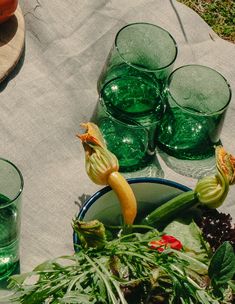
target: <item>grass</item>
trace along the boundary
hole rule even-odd
[[[235,0],[176,0],[181,3],[185,4],[199,14],[207,23],[221,38],[229,41],[235,43]]]

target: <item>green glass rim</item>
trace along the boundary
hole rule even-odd
[[[166,30],[161,27],[154,24],[149,23],[145,22],[135,22],[137,23],[132,23],[128,24],[120,29],[117,33],[115,37],[115,47],[119,55],[124,62],[128,65],[138,70],[148,72],[158,72],[163,70],[167,68],[172,65],[175,61],[177,57],[178,53],[178,47],[176,42],[172,35]],[[126,60],[124,56],[122,56],[118,47],[118,37],[121,32],[128,27],[132,26],[136,26],[134,25],[145,25],[154,27],[163,31],[168,34],[172,41],[175,47],[175,54],[173,58],[170,62],[170,63],[162,67],[155,69],[150,69],[142,68]]]
[[[6,162],[6,163],[14,168],[17,172],[20,178],[20,188],[16,195],[13,199],[8,199],[10,200],[6,203],[0,205],[0,209],[3,208],[4,208],[14,203],[18,198],[21,194],[23,190],[24,186],[24,181],[23,176],[21,172],[15,164],[14,164],[10,161],[4,158],[1,158],[0,156],[0,161]]]
[[[137,78],[137,77],[133,75],[130,75],[126,76],[119,76],[112,79],[105,83],[101,90],[99,94],[99,102],[100,102],[105,113],[109,116],[121,123],[122,121],[125,125],[127,122],[128,125],[135,127],[145,127],[139,123],[134,119],[139,118],[146,116],[146,115],[151,116],[151,118],[155,117],[156,119],[157,120],[152,122],[151,125],[157,124],[159,121],[157,118],[157,115],[155,115],[155,109],[153,109],[136,114],[137,113],[131,114],[133,113],[127,113],[123,111],[114,105],[112,106],[112,113],[106,105],[106,102],[104,98],[105,93],[104,95],[105,88],[111,84],[113,82],[117,80],[122,80],[125,78]],[[112,116],[113,111],[116,117],[120,117],[124,120],[120,120]],[[162,95],[158,97],[162,100]],[[132,124],[128,124],[129,120]]]
[[[226,109],[229,105],[232,97],[232,92],[231,87],[226,78],[220,73],[214,69],[210,67],[204,65],[194,64],[187,64],[189,65],[184,65],[179,67],[172,71],[167,80],[166,86],[165,89],[172,99],[177,106],[184,111],[194,115],[197,116],[208,116],[217,115],[226,110]],[[171,81],[172,77],[174,76],[177,71],[186,67],[200,67],[211,70],[212,71],[219,75],[224,81],[226,86],[227,86],[229,94],[228,100],[224,106],[218,110],[217,111],[209,112],[199,112],[195,113],[195,111],[190,110],[180,105],[177,101],[172,95],[169,88]]]
[[[100,96],[99,101],[102,107],[102,109],[105,113],[108,116],[101,119],[107,119],[107,118],[112,120],[118,124],[122,125],[124,129],[125,128],[141,129],[145,129],[147,133],[146,127],[142,125],[136,121],[125,115],[123,114],[118,116],[123,118],[122,119],[122,120],[115,117],[112,114],[107,108],[107,107],[102,97],[101,98]]]

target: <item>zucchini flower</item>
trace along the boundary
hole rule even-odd
[[[215,151],[216,159],[217,173],[215,176],[211,176],[205,177],[198,181],[195,190],[198,196],[198,199],[201,204],[205,205],[209,208],[216,208],[220,207],[223,203],[227,195],[229,190],[229,185],[235,184],[235,158],[231,154],[227,153],[225,149],[221,146],[217,146]]]
[[[118,172],[119,168],[119,164],[116,156],[107,149],[106,145],[98,126],[93,123],[90,122],[81,124],[81,126],[85,128],[87,132],[83,134],[77,134],[77,137],[81,139],[85,152],[85,164],[87,173],[91,180],[95,183],[99,185],[109,185],[114,191],[118,197],[120,203],[125,225],[132,225],[136,216],[137,212],[137,205],[135,197],[133,192],[130,186],[127,182],[125,178]]]
[[[227,178],[229,185],[233,185],[235,182],[235,157],[228,153],[226,151],[222,146],[218,146],[217,148],[216,146],[216,154],[217,166],[223,176]]]

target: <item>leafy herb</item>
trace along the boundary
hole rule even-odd
[[[72,256],[66,256],[45,262],[37,267],[30,273],[11,277],[10,287],[16,291],[11,301],[26,304],[38,304],[42,303],[51,304],[65,303],[90,304],[122,304],[133,303],[130,294],[134,294],[134,303],[160,303],[160,302],[176,304],[213,304],[222,303],[213,293],[213,286],[209,285],[207,275],[193,270],[194,266],[200,264],[200,268],[207,269],[207,265],[184,252],[168,248],[161,253],[149,247],[149,243],[154,240],[161,240],[161,234],[157,231],[152,229],[146,233],[133,233],[105,242],[103,247],[88,248],[80,247],[78,252]]]
[[[216,284],[217,285],[221,285],[228,282],[228,281],[232,279],[235,274],[235,256],[232,245],[227,241],[226,241],[219,247],[213,256],[210,263],[208,270],[209,277],[211,278],[212,282]]]

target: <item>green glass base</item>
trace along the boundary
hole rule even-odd
[[[0,274],[0,289],[4,289],[7,288],[7,287],[9,283],[9,277],[13,275],[21,273],[20,272],[20,261],[18,261],[12,264],[11,265],[7,270],[7,271],[4,272],[4,274]]]
[[[0,268],[0,281],[1,281],[9,277],[17,268],[19,264],[19,240],[17,234],[17,209],[14,205],[10,205],[0,209]],[[10,201],[4,194],[0,194],[0,206],[2,206]]]
[[[19,265],[19,261],[15,259],[18,255],[18,248],[19,246],[18,241],[17,241],[12,244],[3,248],[0,249],[0,282],[5,279],[9,277],[18,267]]]
[[[193,151],[184,149],[185,150],[177,149],[177,148],[162,144],[163,143],[158,142],[157,146],[164,152],[169,155],[176,158],[184,160],[201,160],[206,159],[212,157],[215,153],[215,148],[210,146],[205,151],[205,147],[198,147],[198,149]]]

